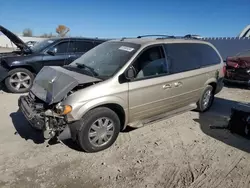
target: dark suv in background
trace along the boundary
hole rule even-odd
[[[78,58],[83,54],[98,45],[106,41],[106,39],[88,38],[73,37],[67,38],[53,38],[47,39],[37,43],[31,47],[27,46],[21,39],[11,32],[4,27],[0,26],[0,31],[8,37],[19,49],[10,53],[4,53],[0,54],[0,81],[3,82],[7,89],[9,91],[13,93],[20,93],[27,92],[31,88],[35,75],[45,66],[61,66],[70,64],[73,61]]]

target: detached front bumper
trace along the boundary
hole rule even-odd
[[[32,127],[39,130],[44,130],[45,128],[45,119],[39,114],[34,111],[29,105],[27,100],[28,100],[26,96],[21,96],[18,100],[18,104],[19,108]]]

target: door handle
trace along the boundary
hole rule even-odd
[[[163,89],[168,89],[172,87],[171,84],[165,84],[164,86],[163,84]]]
[[[182,86],[182,82],[178,82],[174,83],[175,88],[176,87],[178,87]]]

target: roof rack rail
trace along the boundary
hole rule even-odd
[[[198,35],[196,35],[188,34],[184,36],[184,38],[188,38],[197,39],[202,39],[202,37]]]
[[[124,41],[126,39],[132,39],[134,37],[123,37],[119,40],[122,41]]]
[[[120,41],[124,41],[125,38],[126,40],[126,37],[122,37],[120,40]]]
[[[171,38],[174,39],[202,39],[202,37],[198,35],[193,35],[189,34],[182,36],[167,35],[163,35],[159,34],[161,35],[142,35],[135,37],[137,38],[152,37],[158,37],[155,39],[168,39],[166,38],[171,39]],[[123,37],[119,40],[122,41],[124,41],[126,39],[130,39],[127,37]]]
[[[137,38],[150,37],[155,37],[168,38],[175,38],[175,36],[163,35],[140,35],[142,36],[138,36]]]

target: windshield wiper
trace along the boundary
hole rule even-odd
[[[94,70],[93,68],[88,66],[84,64],[76,63],[77,67],[86,69],[86,67],[93,76],[94,77],[98,76],[98,75]]]

